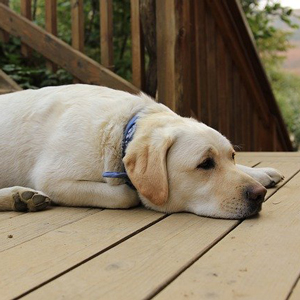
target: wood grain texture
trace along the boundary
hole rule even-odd
[[[81,52],[84,52],[84,17],[83,4],[83,0],[71,0],[71,10],[72,30],[72,47],[77,50]]]
[[[50,60],[68,71],[83,82],[92,84],[103,85],[113,88],[128,91],[136,94],[139,90],[133,85],[86,56],[73,48],[56,37],[48,33],[47,32],[26,19],[19,16],[11,10],[2,4],[0,4],[0,27],[14,36],[21,37],[22,41]]]
[[[299,300],[300,298],[300,287],[299,276],[295,287],[291,293],[290,298],[289,296],[288,300]]]
[[[185,43],[189,40],[189,30],[183,26],[188,12],[189,1],[177,0],[168,0],[164,1],[156,0],[156,12],[157,50],[158,54],[157,61],[158,89],[158,100],[170,108],[177,113],[183,116],[190,116],[190,101],[192,100],[187,97],[185,99],[186,88],[184,81],[189,79],[183,77],[185,73],[185,68],[189,68],[190,57],[190,53],[181,51],[180,50],[185,47]]]
[[[107,68],[111,70],[113,70],[113,16],[113,4],[112,0],[100,0],[100,38],[101,60],[101,64]]]
[[[56,36],[57,36],[57,0],[46,0],[45,3],[45,29],[50,33]],[[52,72],[56,72],[57,70],[57,66],[51,62],[47,61],[46,64],[47,68]]]
[[[58,228],[27,242],[15,247],[2,252],[0,256],[0,283],[1,297],[4,299],[13,298],[35,287],[97,254],[112,246],[133,233],[161,218],[162,214],[142,209],[133,209],[131,210],[105,210],[64,226]],[[93,277],[92,273],[89,273],[88,277]]]
[[[9,299],[26,294],[26,299],[149,299],[153,297],[160,299],[175,298],[209,299],[218,297],[222,299],[231,299],[243,297],[247,299],[286,299],[297,281],[299,273],[299,215],[300,165],[300,153],[238,153],[237,162],[250,166],[278,168],[286,177],[279,187],[268,190],[267,199],[260,216],[245,221],[223,220],[204,218],[187,213],[175,214],[162,219],[164,215],[141,208],[126,210],[106,210],[98,212],[98,209],[56,207],[39,213],[23,213],[8,212],[0,213],[0,247],[2,251],[0,257],[0,279],[1,299]],[[298,299],[299,288],[297,284],[292,294],[292,300]]]
[[[2,43],[7,43],[9,40],[9,35],[4,30],[0,29],[0,41],[4,42]],[[9,6],[9,0],[0,0],[0,3],[5,4],[3,5]]]
[[[18,212],[6,211],[5,212],[1,212],[0,215],[0,222],[5,221],[6,221],[15,217],[22,215],[23,213]]]
[[[149,297],[176,274],[218,240],[223,234],[238,222],[233,220],[218,220],[200,217],[190,214],[174,214],[150,228],[94,259],[28,295],[25,299],[40,299],[45,295],[53,299],[132,299],[144,299]]]
[[[299,232],[300,228],[299,215],[299,201],[300,173],[293,178],[267,201],[259,218],[245,220],[212,249],[161,292],[155,299],[181,299],[185,297],[192,299],[234,299],[240,297],[244,299],[285,299],[299,273],[300,265],[300,252],[298,251],[300,243]],[[290,164],[291,169],[294,164]]]
[[[79,220],[83,218],[99,212],[99,209],[60,207],[53,207],[53,208],[37,213],[24,213],[19,215],[19,216],[0,221],[0,253],[6,250],[38,237],[56,229]],[[8,236],[13,236],[12,238],[8,238]]]
[[[31,5],[31,0],[22,0],[20,1],[20,5],[21,15],[23,16],[29,20],[33,19],[32,18]],[[21,52],[24,57],[30,57],[32,50],[29,46],[23,43],[21,45]]]
[[[203,218],[189,214],[174,214],[143,232],[137,235],[76,269],[75,269],[28,295],[26,299],[40,299],[44,293],[55,299],[79,299],[83,298],[94,299],[149,299],[164,286],[174,279],[182,271],[212,246],[217,247],[217,242],[240,221],[218,220]],[[295,175],[290,164],[284,167],[290,170],[289,176]],[[274,163],[274,166],[283,167],[283,164]],[[185,288],[179,286],[180,290]],[[92,278],[88,274],[93,274]]]
[[[143,34],[141,29],[139,0],[131,0],[131,30],[132,52],[132,81],[134,85],[138,87],[142,90],[144,86],[145,75],[144,54]]]

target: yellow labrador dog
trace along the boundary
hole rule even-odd
[[[260,212],[267,186],[273,186],[283,178],[278,171],[271,168],[254,169],[236,165],[234,158],[235,153],[229,141],[217,131],[191,118],[180,117],[165,106],[157,103],[144,94],[135,95],[103,87],[78,84],[66,86],[43,88],[39,90],[28,90],[0,96],[0,210],[33,211],[44,209],[52,201],[57,204],[68,206],[86,206],[108,208],[127,208],[135,206],[142,202],[145,206],[155,210],[169,213],[185,211],[204,216],[223,218],[244,218]]]

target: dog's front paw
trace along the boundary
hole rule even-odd
[[[13,194],[14,208],[15,211],[23,212],[28,211],[39,211],[45,209],[50,203],[51,202],[49,198],[45,195],[41,194],[41,193],[34,190],[23,188],[23,190],[21,190]]]
[[[254,179],[255,179],[263,185],[264,187],[269,188],[273,187],[278,183],[284,179],[284,176],[277,170],[273,168],[254,168],[255,171],[253,175]]]

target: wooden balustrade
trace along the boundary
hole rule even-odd
[[[185,116],[192,116],[204,122],[223,133],[235,144],[240,146],[244,150],[292,150],[291,142],[265,73],[260,61],[239,4],[238,0],[211,1],[183,0],[130,0],[131,10],[132,84],[113,73],[114,66],[113,47],[113,0],[99,0],[101,65],[84,55],[84,19],[83,0],[71,0],[72,32],[72,47],[57,38],[56,0],[46,0],[46,10],[45,31],[31,22],[31,0],[21,0],[21,14],[25,19],[11,11],[7,6],[7,0],[0,0],[0,38],[7,41],[7,33],[20,37],[22,41],[22,54],[29,56],[31,48],[39,52],[49,60],[48,66],[51,70],[56,71],[55,64],[63,67],[82,82],[105,85],[133,92],[140,90],[148,90],[150,82],[146,82],[146,77],[151,79],[151,92],[154,96],[157,82],[157,100],[167,105],[176,112]],[[145,67],[146,54],[149,62],[147,71]],[[152,74],[146,74],[152,68]]]
[[[101,52],[101,64],[107,68],[111,70],[113,70],[113,5],[112,0],[100,0],[100,33],[101,48],[100,46]]]
[[[57,36],[57,0],[45,0],[45,27],[48,32],[55,36]],[[57,66],[50,61],[47,61],[47,67],[50,71],[55,72],[56,72],[57,68]]]
[[[28,20],[32,20],[32,15],[31,8],[32,10],[31,4],[31,0],[20,0],[21,2],[21,15],[28,19]],[[23,56],[28,57],[31,55],[31,48],[27,45],[23,43],[22,42],[21,48],[21,52]]]
[[[9,37],[8,33],[1,29],[0,30],[0,40],[4,42],[5,43],[7,43],[9,41]],[[0,4],[1,3],[4,5],[8,6],[9,4],[9,0],[0,0]]]

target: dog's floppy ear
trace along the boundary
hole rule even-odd
[[[173,143],[173,139],[171,137],[167,137],[163,134],[159,134],[164,130],[158,129],[157,130],[156,134],[151,137],[147,136],[134,137],[133,141],[129,145],[123,160],[129,178],[140,194],[146,198],[154,204],[159,206],[165,204],[168,198],[168,181],[166,159],[168,150]]]

